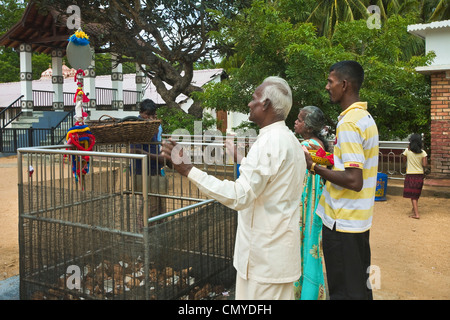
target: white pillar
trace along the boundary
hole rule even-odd
[[[62,71],[62,61],[63,53],[61,49],[56,49],[51,52],[52,60],[52,81],[53,89],[54,93],[52,106],[54,111],[64,111],[64,106],[63,87],[64,79]]]
[[[145,68],[144,66],[140,66],[140,65],[136,63],[136,75],[135,79],[137,95],[136,100],[136,107],[138,111],[139,109],[139,105],[140,103],[143,99],[143,89],[145,88],[146,82],[146,78],[144,73],[140,67]]]
[[[23,43],[19,46],[20,56],[20,69],[21,91],[21,95],[23,95],[21,105],[23,114],[31,114],[33,110],[33,103],[32,80],[32,48],[30,44]]]
[[[114,110],[123,109],[123,73],[122,64],[117,62],[118,58],[118,54],[113,53],[111,54],[112,60],[112,75],[111,73],[112,87],[112,88],[117,90],[116,91],[115,97],[113,96],[112,106]]]
[[[96,109],[96,96],[95,81],[96,77],[95,68],[95,51],[92,47],[91,49],[92,53],[92,57],[91,64],[85,72],[84,83],[84,90],[86,94],[89,94],[88,97],[90,99],[88,107],[88,112],[95,111]]]

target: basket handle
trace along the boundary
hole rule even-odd
[[[97,120],[100,121],[101,121],[103,117],[107,117],[113,120],[113,121],[117,121],[117,119],[108,115],[103,115]]]

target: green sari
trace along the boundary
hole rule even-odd
[[[301,242],[301,261],[302,273],[300,279],[294,283],[295,300],[325,300],[325,283],[323,271],[321,242],[322,220],[315,212],[323,189],[323,181],[319,175],[311,174],[308,170],[305,175],[304,186],[302,194],[302,215],[300,224]],[[302,142],[302,144],[313,143],[317,145],[316,141],[311,139]]]

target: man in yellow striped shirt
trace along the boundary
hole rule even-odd
[[[368,279],[370,263],[369,229],[371,227],[378,167],[378,130],[374,120],[367,110],[367,102],[360,102],[359,91],[364,78],[364,71],[360,64],[355,61],[341,61],[331,66],[326,88],[330,96],[331,102],[341,105],[342,111],[338,119],[334,152],[334,165],[331,170],[321,166],[315,166],[310,157],[307,153],[307,168],[322,177],[327,181],[316,212],[322,219],[324,225],[323,230],[323,248],[330,299],[372,299],[372,293]]]

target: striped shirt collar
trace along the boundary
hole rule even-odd
[[[338,118],[338,120],[340,120],[351,110],[358,109],[367,110],[367,102],[356,102],[354,103],[348,107],[343,111],[341,113]]]

